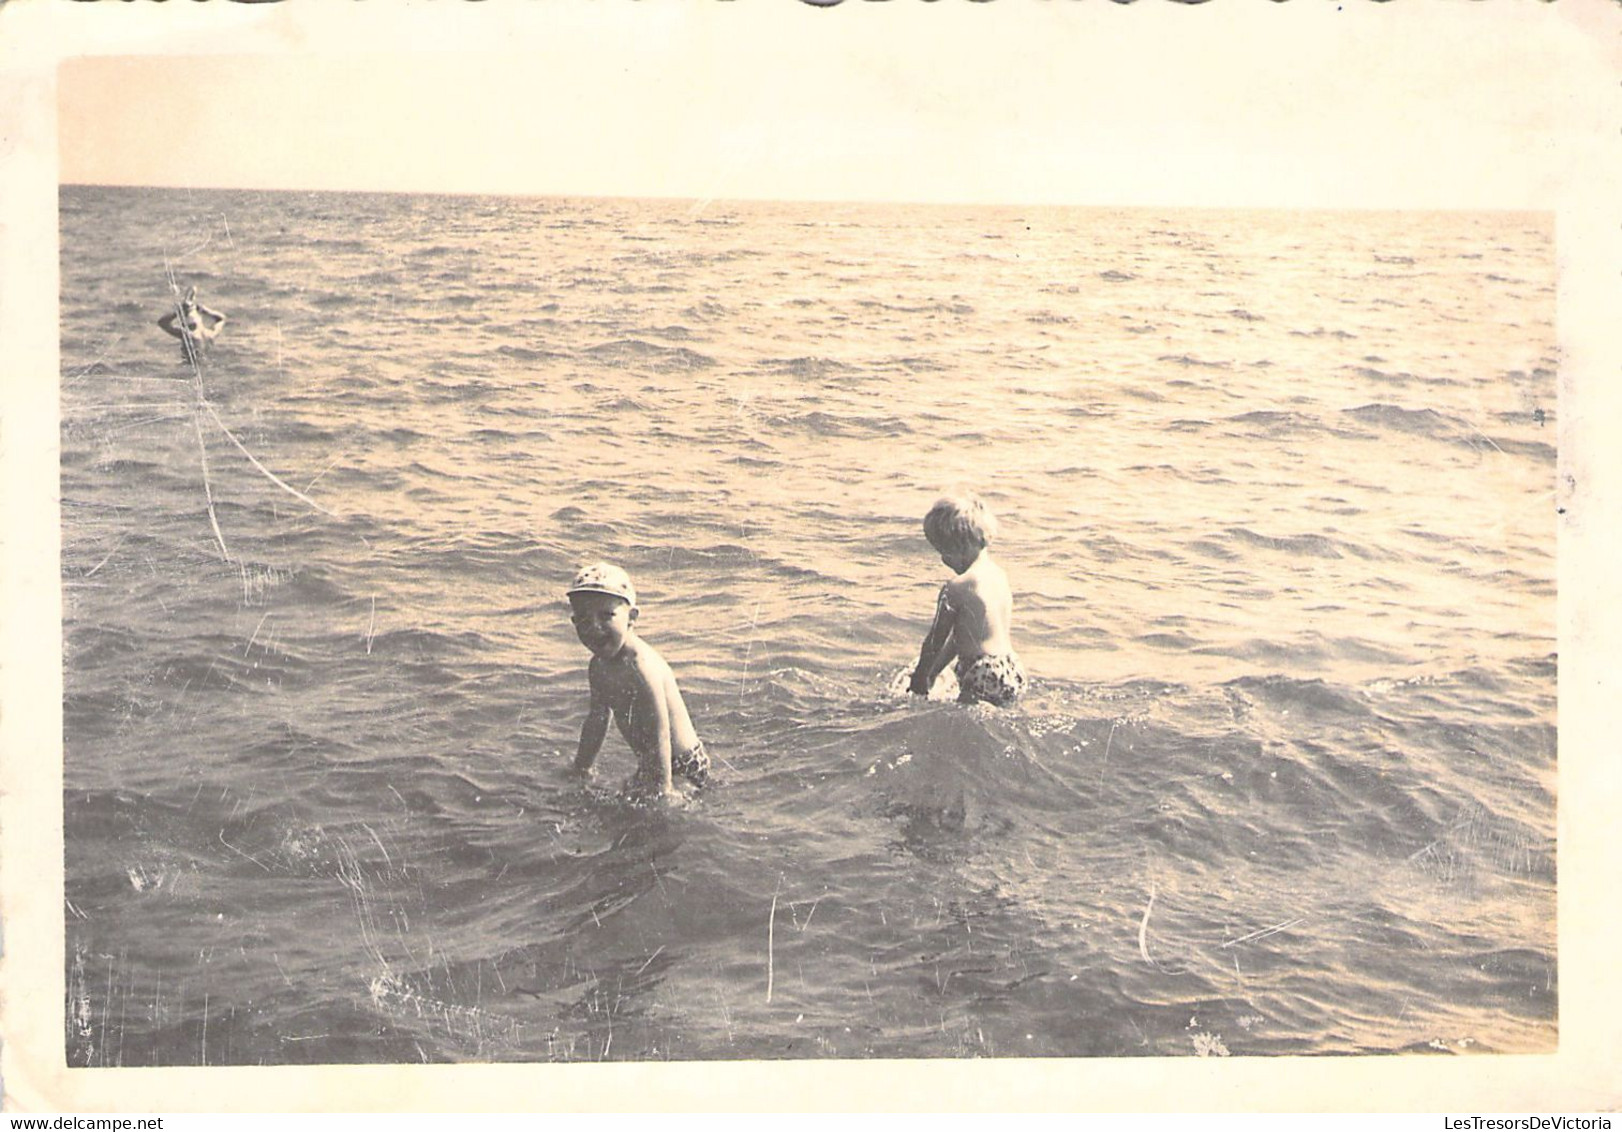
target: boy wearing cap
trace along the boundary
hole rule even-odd
[[[673,772],[703,786],[710,764],[669,666],[652,647],[638,637],[633,628],[638,612],[634,588],[625,570],[604,562],[581,569],[567,590],[577,637],[593,655],[588,669],[590,698],[574,768],[588,773],[605,737],[610,714],[638,760],[638,769],[626,786],[629,793],[661,798],[680,797],[673,784]]]

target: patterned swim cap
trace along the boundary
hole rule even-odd
[[[608,563],[598,562],[583,568],[577,573],[567,591],[568,594],[591,592],[608,594],[622,598],[632,606],[636,606],[636,592],[627,571]]]

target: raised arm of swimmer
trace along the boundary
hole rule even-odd
[[[199,313],[213,319],[213,325],[204,331],[210,335],[218,333],[228,320],[227,316],[220,312],[206,306],[199,302],[196,308]]]

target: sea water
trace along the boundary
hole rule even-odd
[[[71,1065],[1549,1051],[1555,1043],[1555,276],[1552,219],[1537,215],[953,207],[68,188],[61,191],[61,524],[65,614],[66,1050]],[[688,806],[650,812],[614,796],[633,759],[613,734],[588,785],[567,774],[585,707],[585,661],[562,596],[573,570],[597,558],[623,564],[641,591],[640,631],[673,665],[717,773]],[[919,520],[944,487],[975,489],[997,512],[1030,695],[1010,711],[908,698],[903,685],[946,575]],[[231,321],[198,370],[155,324],[188,284]]]

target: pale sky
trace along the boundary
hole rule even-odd
[[[851,0],[834,9],[747,2],[734,4],[474,7],[324,8],[312,23],[276,6],[224,5],[211,34],[202,34],[195,5],[171,8],[148,41],[86,22],[71,47],[166,53],[68,59],[59,71],[59,168],[64,182],[733,198],[1405,207],[1550,207],[1579,150],[1592,142],[1604,100],[1583,97],[1617,72],[1616,34],[1575,5],[1426,4],[1413,9],[1371,4],[1208,5],[1071,3],[908,6]]]

